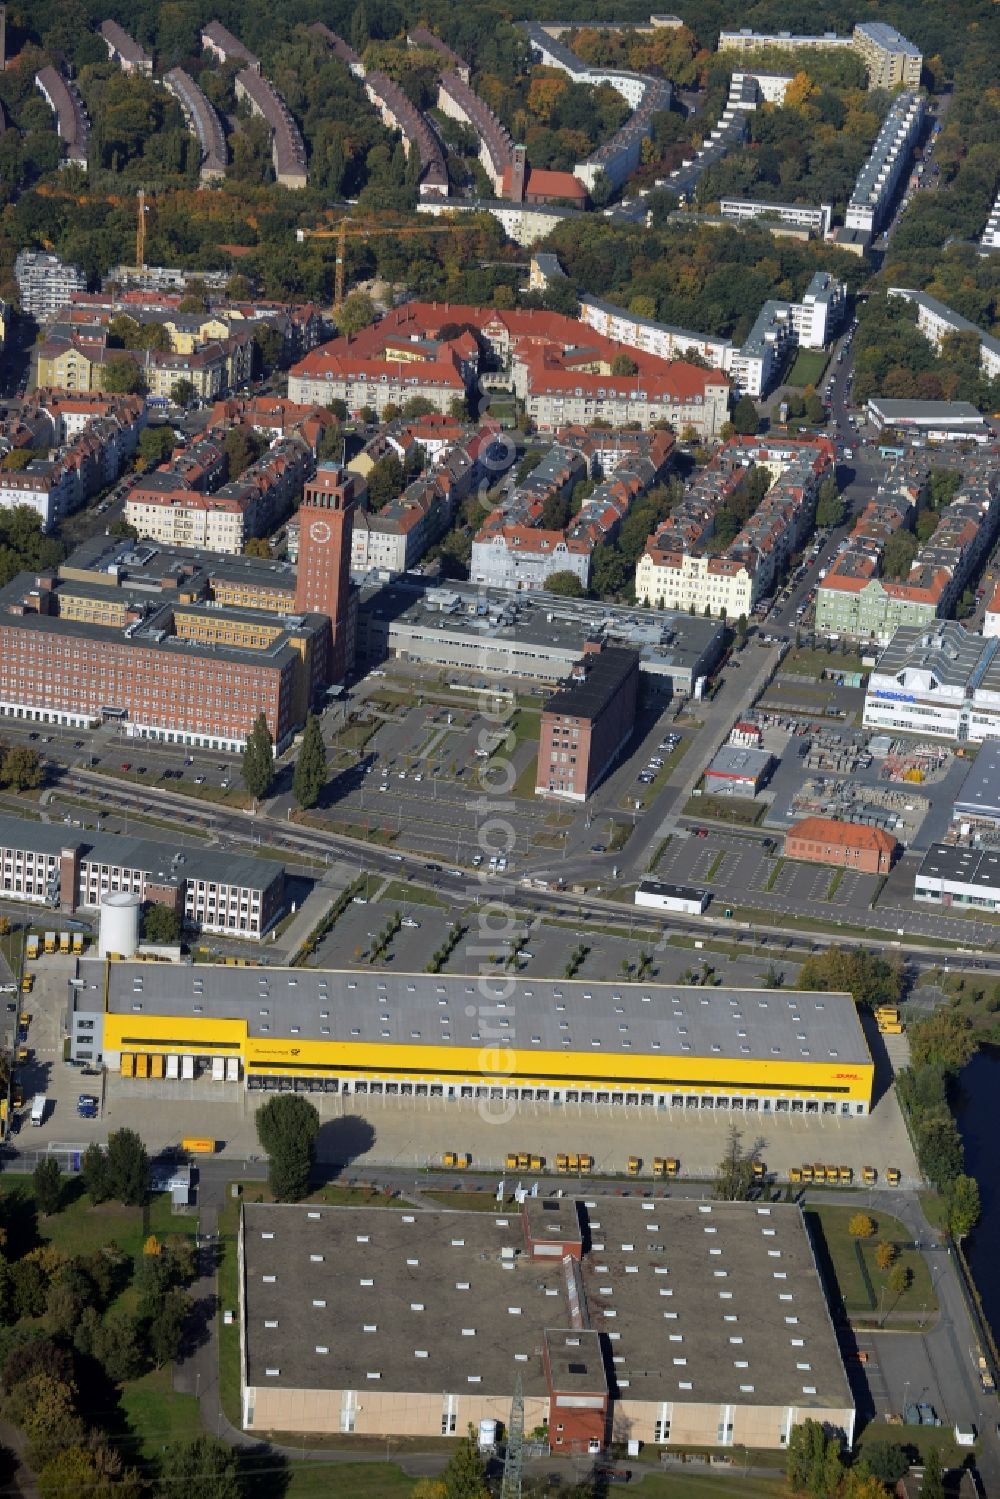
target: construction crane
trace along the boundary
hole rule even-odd
[[[448,222],[443,224],[412,226],[402,226],[371,224],[356,224],[344,217],[335,228],[296,229],[296,238],[300,244],[310,239],[333,239],[337,241],[335,268],[335,286],[333,307],[335,311],[342,307],[344,299],[344,281],[347,238],[368,238],[374,235],[391,235],[397,238],[447,233],[481,231],[481,224]]]
[[[138,191],[138,199],[135,261],[137,270],[141,271],[145,265],[146,227],[146,218],[148,211],[145,190],[140,187]]]
[[[519,1372],[516,1378],[511,1407],[500,1495],[500,1499],[522,1499],[522,1476],[524,1433],[524,1405],[522,1379]]]

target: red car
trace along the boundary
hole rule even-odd
[[[121,769],[126,772],[131,769],[131,762],[122,762]]]

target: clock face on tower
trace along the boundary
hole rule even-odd
[[[317,520],[310,525],[309,534],[312,541],[320,545],[324,545],[330,540],[332,533],[331,528],[328,523],[322,520]]]

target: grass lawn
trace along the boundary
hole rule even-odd
[[[196,1226],[195,1218],[171,1214],[169,1194],[155,1194],[148,1206],[148,1228],[144,1226],[144,1209],[108,1203],[95,1207],[83,1193],[81,1178],[70,1175],[64,1182],[64,1207],[58,1214],[37,1219],[38,1237],[69,1255],[88,1255],[113,1240],[126,1255],[134,1256],[140,1252],[149,1232],[162,1240],[172,1233],[193,1234]],[[4,1173],[3,1194],[12,1223],[12,1235],[17,1236],[19,1220],[27,1228],[27,1219],[35,1214],[30,1174]]]
[[[708,794],[690,797],[684,809],[683,815],[687,817],[711,819],[743,826],[755,826],[763,816],[766,806],[765,802],[756,802],[748,798],[715,796]]]
[[[12,931],[0,938],[0,950],[10,969],[12,975],[17,977],[20,971],[23,950],[26,938],[26,928],[15,927]]]
[[[401,904],[406,903],[411,904],[416,903],[439,908],[449,908],[449,903],[427,888],[400,881],[391,881],[380,897],[380,902]]]
[[[823,350],[803,350],[799,351],[792,367],[786,379],[786,384],[802,388],[809,384],[815,386],[820,379],[827,364],[828,354]]]
[[[878,1243],[883,1239],[901,1245],[910,1241],[908,1231],[900,1221],[884,1213],[871,1213],[877,1228],[876,1236],[864,1241],[855,1240],[848,1232],[849,1221],[860,1208],[820,1205],[807,1208],[807,1218],[813,1231],[819,1228],[846,1310],[850,1315],[877,1316],[880,1308],[888,1315],[899,1313],[921,1314],[925,1310],[930,1318],[937,1310],[937,1301],[925,1259],[915,1250],[901,1249],[896,1263],[908,1267],[912,1275],[911,1287],[897,1299],[886,1289],[883,1301],[881,1293],[890,1273],[878,1270],[875,1257]],[[857,1255],[856,1243],[860,1246],[874,1298],[869,1295]]]
[[[829,651],[799,647],[789,652],[783,660],[781,666],[781,673],[800,674],[820,679],[823,671],[846,672],[861,672],[863,668],[860,653],[848,652],[842,655],[839,651]]]
[[[461,1185],[457,1184],[453,1191],[443,1190],[424,1191],[421,1195],[446,1208],[458,1211],[478,1211],[482,1212],[501,1211],[495,1199],[495,1194],[492,1189],[481,1192],[462,1191]]]
[[[969,1453],[969,1449],[959,1449],[951,1438],[948,1428],[892,1425],[887,1423],[873,1422],[866,1426],[858,1438],[857,1445],[862,1454],[870,1444],[886,1442],[916,1449],[923,1461],[931,1449],[937,1447],[944,1469],[957,1468],[962,1465]]]
[[[537,753],[529,761],[518,777],[513,788],[513,796],[517,799],[533,801],[535,796],[535,789],[537,778]]]
[[[175,1443],[189,1441],[202,1430],[197,1399],[193,1395],[175,1393],[172,1388],[171,1369],[165,1368],[150,1373],[125,1385],[122,1390],[121,1407],[127,1422],[134,1435],[131,1443],[123,1449],[128,1462],[159,1459],[163,1447]]]
[[[923,1190],[918,1193],[921,1206],[928,1221],[932,1227],[943,1233],[947,1230],[947,1209],[944,1200],[935,1190]]]
[[[417,1480],[409,1477],[395,1464],[345,1464],[314,1459],[293,1462],[288,1466],[288,1487],[270,1488],[264,1483],[259,1490],[260,1494],[280,1492],[288,1499],[328,1499],[334,1492],[338,1499],[405,1499],[412,1491]],[[293,1438],[294,1445],[300,1445],[298,1438]],[[251,1489],[255,1485],[251,1470]]]
[[[690,1499],[716,1499],[720,1496],[732,1494],[737,1499],[775,1499],[788,1493],[783,1477],[766,1478],[755,1476],[743,1477],[737,1463],[735,1472],[711,1473],[703,1464],[687,1475],[683,1470],[653,1471],[641,1477],[637,1474],[631,1488],[639,1481],[644,1499]]]
[[[514,740],[513,748],[528,740],[538,741],[540,734],[540,724],[541,714],[540,710],[530,709],[519,706],[509,724],[505,726],[508,732],[513,734]]]

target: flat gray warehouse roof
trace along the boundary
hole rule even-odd
[[[518,1373],[528,1396],[548,1392],[540,1349],[573,1329],[568,1278],[561,1257],[533,1258],[520,1209],[462,1213],[246,1204],[244,1210],[246,1381],[252,1387],[365,1390],[376,1377],[381,1391],[501,1393],[511,1391]],[[853,1408],[853,1402],[802,1216],[798,1206],[605,1199],[576,1204],[583,1244],[580,1366],[567,1366],[588,1389],[606,1389],[627,1399],[763,1406]],[[574,1209],[564,1198],[530,1201],[534,1242],[544,1237],[538,1223],[550,1208],[562,1218]],[[601,1367],[594,1345],[598,1336],[612,1355]]]
[[[110,964],[107,1008],[113,1013],[146,1012],[153,1015],[245,1018],[251,1035],[298,1036],[302,1043],[326,1039],[477,1047],[509,1034],[523,1060],[533,1049],[594,1055],[635,1053],[783,1062],[870,1064],[871,1059],[853,999],[849,994],[543,979],[498,976],[495,991],[480,977],[288,968],[235,969],[218,965],[184,966],[116,961]],[[86,958],[79,967],[87,986],[103,986],[104,963]],[[89,1007],[80,990],[79,1008]]]

